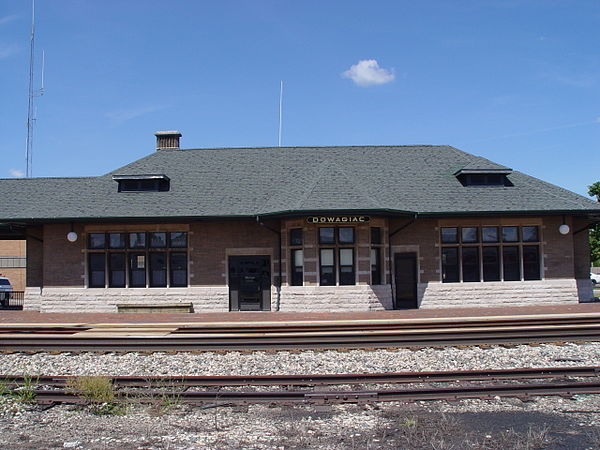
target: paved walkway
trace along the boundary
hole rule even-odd
[[[312,321],[364,321],[373,320],[377,321],[411,319],[420,320],[444,318],[453,318],[459,321],[463,318],[485,317],[490,319],[494,317],[569,314],[600,314],[600,302],[568,305],[541,305],[518,307],[478,308],[457,308],[359,312],[294,313],[290,312],[239,312],[174,314],[176,313],[43,313],[28,311],[0,311],[0,324],[95,324],[156,324],[167,323],[171,324],[210,323],[236,323],[247,322],[251,323],[272,322],[286,323]]]

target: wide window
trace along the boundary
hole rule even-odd
[[[322,227],[318,229],[318,240],[321,247],[319,253],[319,265],[320,285],[326,286],[345,285],[354,285],[356,281],[356,272],[354,242],[355,244],[355,231],[353,227]]]
[[[184,287],[188,285],[188,273],[187,232],[135,232],[123,233],[111,232],[109,233],[89,233],[88,238],[88,287],[95,287],[123,288],[128,287]]]
[[[538,226],[490,226],[442,227],[440,231],[442,272],[442,281],[447,283],[452,282],[458,282],[540,280],[541,276],[540,239]]]

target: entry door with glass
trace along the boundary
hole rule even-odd
[[[270,310],[271,302],[271,281],[270,260],[270,256],[229,256],[229,277],[230,311],[265,311]]]

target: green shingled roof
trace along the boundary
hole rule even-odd
[[[179,218],[242,217],[270,214],[332,211],[393,212],[414,214],[541,213],[600,213],[600,204],[584,197],[516,171],[507,175],[514,186],[463,186],[453,174],[462,168],[489,170],[508,168],[449,146],[354,146],[350,147],[298,147],[162,150],[100,177],[9,179],[0,180],[0,194],[4,205],[0,212],[0,222],[37,220],[123,218]],[[169,192],[117,192],[117,184],[112,175],[164,174],[171,179]]]

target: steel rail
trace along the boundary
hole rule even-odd
[[[600,324],[600,317],[566,317],[558,319],[549,319],[541,317],[517,319],[513,318],[495,318],[491,320],[482,319],[478,320],[457,318],[453,320],[449,319],[445,321],[430,321],[416,320],[408,322],[399,322],[393,321],[381,323],[376,322],[344,323],[331,322],[327,323],[307,323],[299,325],[293,323],[277,325],[259,322],[240,326],[233,322],[225,324],[199,323],[195,324],[185,323],[181,324],[160,322],[139,324],[140,323],[80,324],[73,325],[47,324],[0,324],[0,335],[7,333],[75,333],[93,329],[98,330],[105,328],[122,328],[126,327],[133,330],[140,328],[146,329],[171,327],[177,329],[176,333],[182,334],[193,333],[219,333],[230,332],[234,333],[273,332],[343,331],[420,329],[441,328],[462,328],[504,326],[511,326],[515,327],[537,325],[557,326],[572,324]]]
[[[579,367],[555,367],[456,371],[434,371],[412,372],[334,374],[272,375],[212,376],[106,376],[115,387],[165,387],[182,386],[186,387],[229,386],[304,386],[325,385],[414,383],[504,380],[579,377],[591,377],[600,376],[600,366],[583,366]],[[10,386],[17,386],[32,382],[39,386],[48,386],[61,387],[68,384],[68,380],[76,378],[75,376],[40,376],[0,375],[0,382]]]
[[[585,394],[600,394],[600,382],[569,382],[565,383],[536,383],[489,385],[483,386],[436,387],[425,388],[357,391],[292,391],[288,390],[274,391],[187,391],[183,392],[171,391],[147,391],[142,393],[138,391],[117,391],[118,400],[143,403],[152,402],[152,398],[176,398],[180,403],[203,404],[207,402],[236,403],[314,403],[319,404],[377,402],[476,399],[487,399],[495,397],[524,397],[554,395],[569,396]],[[88,403],[74,392],[51,390],[35,390],[37,403]]]
[[[140,352],[177,351],[206,351],[233,350],[238,351],[263,350],[350,349],[408,347],[415,348],[472,345],[484,345],[505,344],[510,345],[535,343],[600,341],[600,329],[586,330],[562,330],[554,328],[546,330],[525,330],[479,333],[460,332],[437,334],[381,334],[377,335],[357,334],[330,336],[306,336],[301,333],[294,336],[269,336],[241,337],[233,335],[222,337],[196,337],[175,335],[165,336],[123,336],[119,337],[103,336],[86,337],[82,336],[2,336],[0,343],[0,351],[102,351]]]

